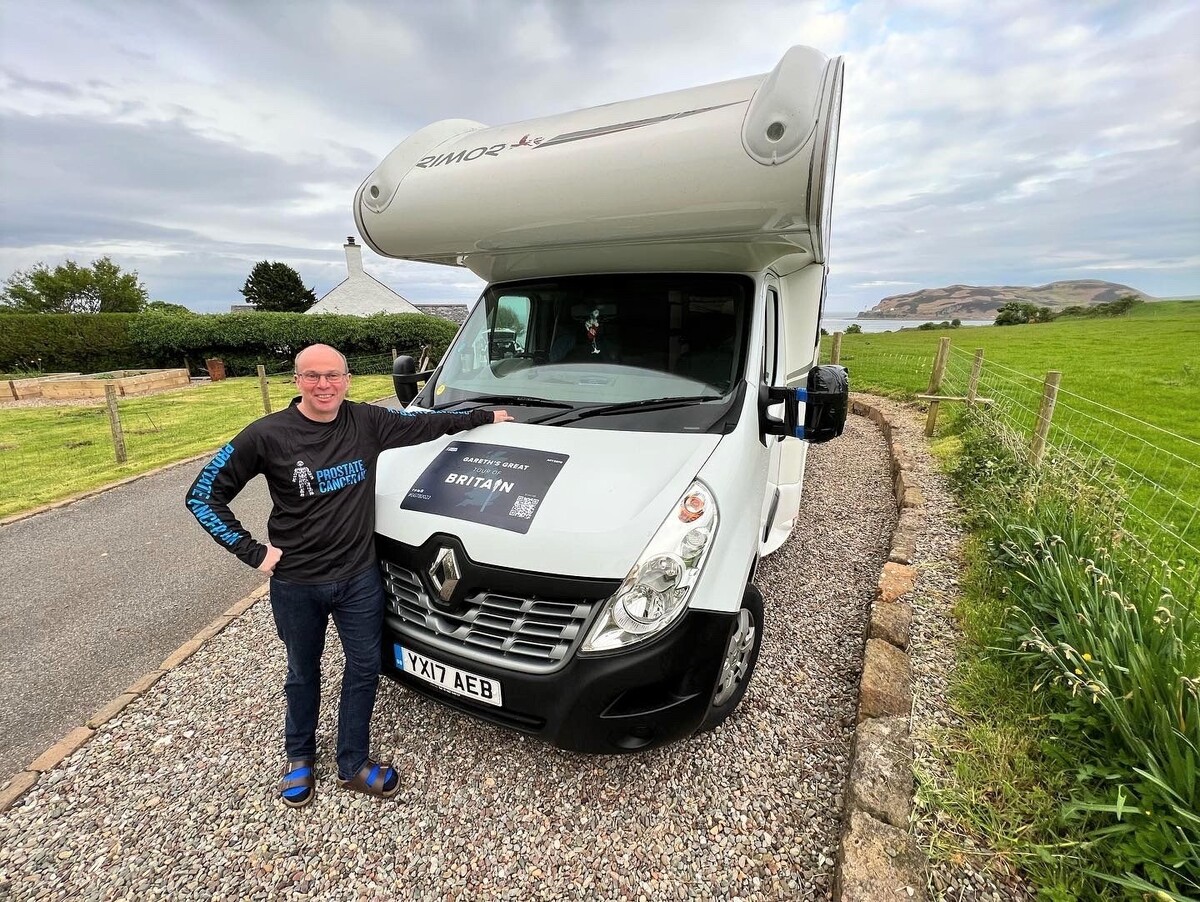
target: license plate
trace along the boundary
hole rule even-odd
[[[498,707],[502,705],[501,685],[498,681],[461,670],[394,644],[396,666],[404,672],[453,694]]]

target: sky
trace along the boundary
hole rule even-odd
[[[835,192],[827,310],[858,312],[893,294],[952,284],[1037,285],[1061,279],[1097,278],[1125,284],[1157,297],[1200,296],[1200,9],[1200,0],[993,0],[977,4],[958,0],[796,0],[655,2],[651,0],[440,0],[309,2],[305,0],[122,0],[99,2],[0,0],[0,279],[38,263],[89,262],[105,255],[140,277],[151,297],[205,312],[227,312],[257,260],[286,261],[319,296],[345,278],[344,240],[356,232],[350,205],[357,187],[394,145],[429,122],[456,117],[496,125],[770,71],[793,43],[845,57],[845,86]],[[366,271],[417,303],[473,303],[483,284],[466,269],[386,259],[363,248]]]

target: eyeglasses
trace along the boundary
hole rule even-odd
[[[295,373],[298,382],[307,386],[315,386],[324,378],[330,385],[339,384],[345,381],[349,374],[345,372],[326,372],[324,373],[312,372]]]

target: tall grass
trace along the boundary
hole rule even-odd
[[[962,445],[951,475],[973,525],[982,537],[969,591],[973,598],[963,626],[979,645],[968,655],[955,692],[977,698],[1001,683],[1029,696],[990,702],[972,724],[973,745],[947,743],[959,774],[982,762],[994,737],[1014,735],[1013,726],[1026,719],[1026,743],[1005,743],[1014,750],[1009,762],[988,761],[1001,784],[1011,772],[1032,770],[1042,803],[1023,814],[1033,820],[1023,835],[1011,829],[988,839],[1021,860],[1046,899],[1101,898],[1122,894],[1180,901],[1200,895],[1200,633],[1193,599],[1179,596],[1197,577],[1182,562],[1174,569],[1149,561],[1121,537],[1121,507],[1110,488],[1079,480],[1062,462],[1034,470],[1000,439],[995,421],[978,413],[961,417]],[[984,833],[1012,818],[987,809],[1023,805],[1002,785],[993,790],[948,791],[933,800]]]

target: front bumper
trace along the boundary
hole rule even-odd
[[[405,630],[400,619],[389,613],[385,616],[382,672],[410,689],[489,722],[532,734],[562,749],[592,753],[616,753],[645,750],[684,738],[694,733],[706,715],[728,640],[735,623],[735,615],[691,610],[664,635],[624,652],[595,656],[574,655],[549,674],[521,672],[451,655]],[[397,668],[396,644],[438,661],[501,682],[503,707],[499,708],[445,692]]]

